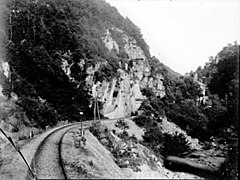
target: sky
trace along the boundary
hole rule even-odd
[[[240,45],[240,0],[105,0],[113,6],[115,6],[123,17],[128,17],[141,29],[144,39],[149,46],[151,55],[156,57],[167,66],[183,75],[187,72],[196,70],[199,66],[203,66],[208,60],[210,56],[216,56],[219,51],[230,43],[233,44],[236,40]]]

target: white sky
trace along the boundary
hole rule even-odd
[[[121,15],[129,17],[141,30],[145,40],[150,47],[150,53],[158,58],[166,65],[177,72],[183,74],[192,70],[196,70],[199,65],[203,66],[210,56],[214,56],[225,46],[229,43],[233,44],[236,39],[239,44],[240,42],[240,0],[105,0],[117,8]]]

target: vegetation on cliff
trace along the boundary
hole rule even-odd
[[[212,103],[211,108],[205,108],[205,113],[209,119],[210,122],[208,127],[215,131],[215,134],[221,133],[221,131],[227,128],[231,127],[236,134],[238,128],[237,124],[238,118],[238,100],[239,78],[239,50],[240,46],[236,44],[234,45],[230,44],[225,47],[217,54],[215,58],[214,57],[210,57],[208,62],[203,67],[199,67],[195,72],[190,72],[190,77],[194,73],[198,75],[198,80],[201,81],[207,85],[207,95]]]
[[[165,114],[168,119],[176,124],[186,131],[188,135],[197,138],[202,141],[209,141],[210,136],[216,136],[220,138],[224,138],[229,145],[229,156],[225,163],[221,166],[221,170],[224,177],[236,177],[237,173],[237,144],[236,140],[238,127],[238,100],[239,76],[238,72],[239,58],[239,45],[235,44],[236,45],[229,45],[219,52],[215,59],[212,57],[206,64],[203,69],[200,67],[194,72],[190,72],[189,76],[177,76],[173,73],[169,72],[163,65],[154,59],[152,59],[152,66],[158,67],[155,71],[162,71],[164,78],[164,84],[166,88],[166,96],[161,99],[148,89],[146,89],[142,92],[149,98],[143,102],[141,108],[144,112],[133,120],[140,126],[146,129],[145,138],[145,143],[157,153],[165,154],[161,149],[159,145],[165,142],[164,136],[157,124],[157,123],[161,123],[161,116],[157,116],[161,112],[162,117]],[[183,147],[176,150],[175,155],[181,156],[188,152],[188,148],[183,144],[186,144],[183,139],[175,137],[174,140],[178,139],[178,147]],[[202,94],[200,87],[201,82],[206,83],[206,94]],[[174,151],[174,143],[172,141],[167,152]],[[194,77],[196,73],[198,76],[198,83]],[[207,98],[205,102],[199,98]],[[166,142],[170,142],[170,136]]]
[[[234,45],[230,44],[222,49],[214,59],[212,56],[202,69],[200,66],[196,71],[200,79],[202,79],[207,85],[209,92],[209,97],[212,101],[212,108],[205,108],[205,112],[209,120],[208,127],[209,130],[213,131],[213,134],[228,139],[229,146],[228,157],[224,164],[220,167],[224,177],[228,177],[235,178],[238,176],[238,150],[237,152],[238,144],[238,134],[239,102],[239,53],[240,47],[236,42]]]
[[[142,93],[149,98],[143,103],[141,108],[144,110],[144,116],[147,112],[148,115],[159,113],[162,115],[166,115],[169,120],[175,123],[185,130],[188,134],[201,140],[207,140],[211,136],[220,135],[223,131],[230,127],[232,127],[236,133],[238,115],[237,110],[238,104],[238,96],[237,92],[239,84],[238,72],[239,54],[238,56],[239,49],[239,45],[230,45],[223,48],[224,49],[217,54],[218,62],[212,58],[206,64],[203,69],[198,68],[195,73],[191,72],[189,76],[178,76],[173,73],[169,74],[170,72],[160,62],[153,58],[151,59],[150,64],[152,66],[156,66],[155,71],[160,71],[164,77],[164,85],[166,88],[166,96],[161,99],[153,94],[150,89],[144,89]],[[202,95],[202,90],[199,83],[194,80],[194,74],[198,74],[198,80],[206,84],[206,94]],[[198,99],[206,95],[207,97],[206,103]]]
[[[120,46],[120,52],[109,51],[105,46],[102,39],[105,35],[107,29],[120,28],[130,36],[135,38],[138,45],[143,49],[145,54],[150,57],[148,47],[143,39],[139,28],[131,22],[130,18],[123,18],[118,12],[116,8],[112,7],[103,0],[98,1],[92,0],[84,1],[68,0],[60,1],[44,0],[40,1],[30,0],[12,0],[7,3],[9,11],[8,27],[10,43],[7,48],[8,52],[8,61],[10,65],[12,74],[12,85],[7,88],[9,92],[13,91],[18,95],[19,99],[17,104],[24,109],[27,115],[31,120],[33,126],[39,127],[43,127],[47,125],[54,125],[57,121],[62,120],[77,121],[81,118],[79,112],[83,111],[86,118],[93,117],[93,108],[89,106],[91,99],[85,86],[86,71],[87,67],[103,62],[98,72],[95,76],[96,80],[109,79],[117,76],[118,62],[126,57],[123,51],[123,46],[120,39],[116,38]],[[64,58],[71,64],[71,75],[74,79],[72,82],[62,69],[61,65]],[[81,59],[85,60],[84,68],[80,67],[79,63]],[[117,31],[114,35],[117,36]]]
[[[117,71],[120,62],[128,58],[123,46],[123,40],[116,29],[117,27],[135,39],[138,46],[142,49],[148,60],[152,71],[151,76],[160,73],[164,76],[163,84],[166,90],[166,96],[162,98],[156,96],[151,89],[146,88],[141,91],[147,98],[142,104],[140,109],[144,112],[133,120],[146,130],[144,138],[145,144],[149,146],[157,153],[161,152],[165,156],[172,150],[171,154],[181,156],[189,151],[188,143],[181,135],[165,136],[158,126],[164,116],[179,126],[190,135],[201,140],[208,140],[212,136],[226,136],[237,131],[238,109],[238,83],[239,45],[229,45],[219,52],[217,58],[212,58],[203,68],[198,68],[195,73],[191,72],[189,76],[181,76],[159,62],[157,58],[150,56],[147,44],[143,39],[140,29],[127,18],[123,18],[118,12],[116,8],[112,7],[103,0],[65,0],[61,1],[43,0],[10,0],[7,4],[9,12],[7,27],[9,31],[9,38],[10,42],[7,47],[7,55],[11,70],[11,83],[7,91],[16,93],[18,97],[17,106],[28,117],[30,126],[44,128],[49,125],[53,125],[62,120],[77,121],[81,118],[79,111],[84,112],[85,118],[91,118],[93,114],[93,107],[90,107],[91,98],[85,85],[86,69],[99,63],[101,64],[99,71],[95,75],[95,81],[104,79],[109,80],[117,76]],[[199,83],[192,78],[197,73],[200,80],[207,85],[208,91],[207,95],[211,101],[211,105],[196,102],[202,95]],[[108,29],[119,46],[119,53],[114,50],[109,51],[105,46],[102,39],[106,34]],[[74,79],[69,78],[62,68],[63,59],[67,60],[68,64],[72,64],[70,76]],[[236,155],[235,151],[230,151],[230,157]],[[180,150],[173,149],[177,142]],[[79,65],[82,59],[86,62],[83,66]],[[234,173],[231,168],[226,173]],[[161,144],[166,150],[159,149]],[[231,157],[229,163],[233,165]]]

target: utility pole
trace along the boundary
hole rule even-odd
[[[94,122],[96,119],[96,97],[94,97]]]
[[[97,105],[97,110],[98,116],[98,120],[100,120],[100,114],[99,110],[98,101],[96,101]]]
[[[84,136],[85,132],[83,130],[83,112],[80,111],[81,119],[81,137],[79,141],[79,145],[80,147],[82,141],[83,145],[86,145],[86,140]]]
[[[10,62],[8,65],[9,65],[9,76],[11,76],[7,78],[9,78],[8,83],[11,83],[10,84],[10,92],[8,94],[8,99],[10,99],[13,91],[13,81],[12,77],[13,71],[11,71],[12,67],[10,66]],[[9,82],[9,81],[10,81],[11,82]]]
[[[98,119],[100,120],[100,114],[98,104],[98,91],[99,83],[95,84],[97,85],[93,85],[95,86],[93,94],[94,98],[94,121]]]
[[[83,116],[83,112],[79,111],[81,112],[79,113],[81,118],[80,117],[81,125],[81,135],[83,138],[83,126],[82,122],[83,124],[82,120]]]
[[[100,120],[100,113],[98,103],[98,98],[97,100],[98,94],[98,89],[96,89],[96,101],[95,99],[96,103],[96,107],[97,115],[98,120]]]

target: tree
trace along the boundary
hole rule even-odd
[[[212,103],[211,107],[204,108],[204,113],[208,118],[208,125],[207,123],[208,130],[212,132],[214,136],[215,135],[218,134],[220,129],[227,126],[229,122],[227,120],[226,122],[226,117],[227,109],[223,102],[220,101],[218,97],[218,96],[211,95],[209,98],[211,99]]]
[[[212,75],[212,78],[208,86],[211,93],[213,94],[217,94],[218,95],[220,99],[224,100],[226,102],[227,110],[227,114],[229,125],[237,122],[237,112],[238,102],[239,76],[238,68],[239,64],[239,54],[238,54],[240,46],[238,45],[230,45],[228,46],[223,48],[223,50],[218,53],[219,61],[216,66],[217,68],[216,72]]]
[[[212,94],[218,94],[218,96],[222,99],[223,99],[227,96],[228,97],[235,96],[236,94],[235,89],[236,88],[230,87],[235,85],[238,86],[238,84],[234,84],[234,82],[236,83],[238,79],[238,74],[239,56],[238,54],[239,50],[239,46],[234,45],[236,46],[230,46],[226,47],[221,51],[218,53],[219,61],[217,64],[217,71],[214,73],[209,85],[209,88]]]

